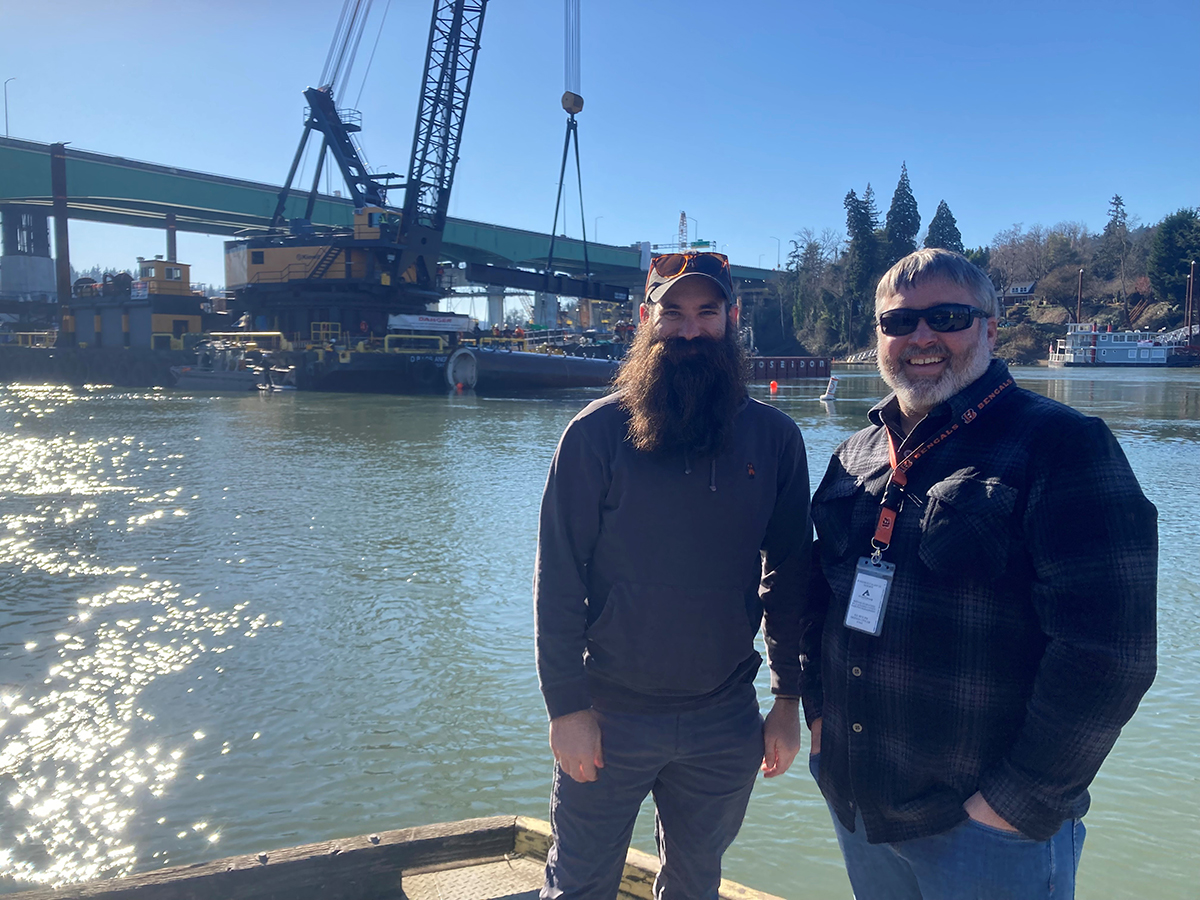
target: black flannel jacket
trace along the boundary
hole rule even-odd
[[[868,554],[890,468],[886,419],[896,415],[892,396],[870,411],[871,425],[838,447],[812,502],[818,541],[812,601],[827,604],[818,660],[810,657],[804,695],[807,719],[823,717],[819,785],[843,824],[853,830],[857,803],[871,843],[900,841],[947,831],[966,817],[961,804],[978,789],[998,814],[1033,839],[1046,840],[1070,817],[1082,816],[1090,802],[1086,789],[1155,676],[1157,517],[1105,422],[1013,385],[986,401],[1010,376],[1004,363],[994,360],[984,376],[932,412],[898,449],[900,458],[957,422],[961,427],[914,463],[886,559],[897,566],[879,638],[848,629],[843,625],[857,561]]]

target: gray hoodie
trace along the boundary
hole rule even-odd
[[[808,622],[806,595],[811,536],[807,466],[802,438],[793,420],[775,408],[748,398],[737,413],[731,447],[716,458],[698,459],[636,451],[627,439],[628,415],[616,393],[590,404],[568,425],[554,456],[542,501],[534,584],[537,666],[542,691],[551,719],[592,706],[632,712],[670,711],[704,705],[735,684],[753,680],[761,659],[753,645],[763,619],[773,693],[799,696],[802,678],[801,639]]]

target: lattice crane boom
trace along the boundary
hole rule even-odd
[[[418,227],[440,233],[444,228],[483,23],[487,0],[435,0],[408,176],[403,210],[405,228]]]

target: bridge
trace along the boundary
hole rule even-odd
[[[248,235],[267,231],[278,198],[279,186],[65,147],[57,161],[65,173],[66,195],[57,199],[66,211],[65,218],[160,229],[166,233],[167,258],[174,259],[175,234],[179,231],[217,235]],[[545,267],[551,235],[464,219],[448,218],[443,237],[442,258],[455,263],[480,263],[541,270]],[[11,138],[0,138],[0,210],[34,212],[42,216],[54,215],[55,200],[52,183],[53,145]],[[587,249],[592,276],[599,281],[640,291],[645,279],[643,245],[620,246],[588,242]],[[312,219],[317,226],[353,226],[353,205],[349,199],[322,193],[315,204]],[[559,236],[555,242],[554,270],[574,275],[584,275],[584,245],[580,240]],[[761,291],[777,273],[767,269],[732,265],[732,273],[746,292]],[[306,195],[291,194],[284,216],[303,217]],[[56,234],[66,227],[56,219]],[[14,251],[5,246],[6,257]]]

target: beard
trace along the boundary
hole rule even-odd
[[[746,392],[747,366],[734,329],[728,326],[722,338],[658,338],[649,324],[638,331],[614,384],[622,394],[621,404],[630,412],[628,438],[637,450],[655,453],[684,453],[699,457],[719,455],[730,444],[735,416]]]
[[[964,351],[953,354],[945,344],[939,343],[930,348],[908,348],[896,359],[880,354],[878,358],[879,371],[884,380],[895,392],[903,411],[925,414],[974,382],[987,371],[992,356],[988,342],[986,328],[981,324],[979,331],[979,340]],[[946,369],[937,378],[911,377],[905,370],[904,363],[911,358],[941,354],[949,361]]]

